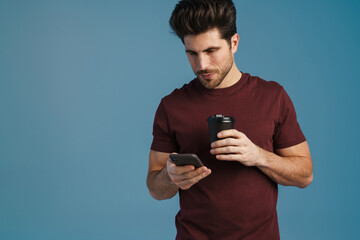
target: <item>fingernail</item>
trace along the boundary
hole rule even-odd
[[[218,137],[221,137],[222,135],[222,133],[218,133]]]

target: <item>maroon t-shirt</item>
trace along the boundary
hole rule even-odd
[[[207,119],[212,115],[219,114],[235,117],[236,122],[234,128],[243,133],[255,144],[262,148],[272,152],[276,149],[286,148],[303,142],[305,138],[296,119],[296,114],[292,103],[282,86],[274,82],[268,82],[243,72],[241,79],[235,84],[229,87],[220,89],[207,89],[196,79],[185,85],[180,89],[176,89],[169,95],[163,98],[156,112],[153,129],[153,141],[150,149],[161,152],[195,153],[213,173],[187,190],[179,190],[180,204],[180,209],[176,217],[177,239],[227,239],[231,240],[238,239],[256,240],[267,239],[279,239],[279,233],[276,208],[278,191],[277,184],[260,171],[257,167],[247,167],[238,162],[219,161],[210,152],[210,143]]]

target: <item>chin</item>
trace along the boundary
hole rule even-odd
[[[200,81],[205,88],[210,89],[214,89],[220,85],[222,81],[218,81],[217,79],[209,81],[208,81],[201,79],[200,80]]]

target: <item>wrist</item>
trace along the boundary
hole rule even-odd
[[[172,180],[167,170],[167,165],[165,165],[161,171],[160,175],[161,173],[165,179],[166,178],[170,184],[175,184]]]
[[[257,167],[268,167],[269,165],[269,158],[268,154],[270,154],[265,150],[257,146],[256,145],[258,152],[258,161],[257,161],[258,163]]]

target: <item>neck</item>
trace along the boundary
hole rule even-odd
[[[242,75],[242,74],[239,70],[234,62],[230,70],[219,86],[218,86],[214,89],[225,88],[229,87],[233,85],[239,81]]]

